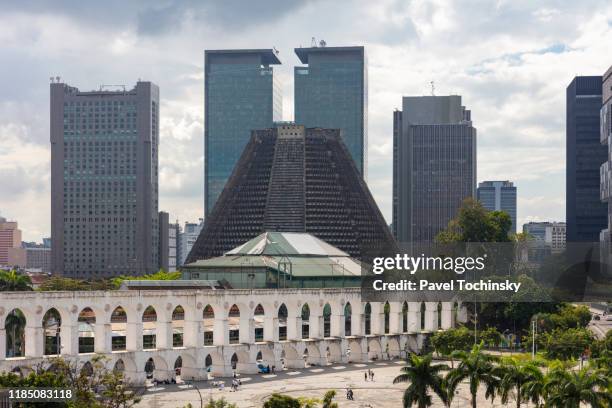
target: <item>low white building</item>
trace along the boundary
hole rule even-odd
[[[406,352],[419,350],[426,335],[439,329],[451,328],[457,319],[465,321],[465,311],[459,303],[410,302],[383,304],[361,302],[361,288],[335,289],[178,290],[131,290],[79,292],[5,292],[0,299],[0,371],[22,370],[47,361],[58,354],[85,364],[97,353],[107,356],[109,368],[122,369],[130,382],[142,384],[148,374],[159,380],[172,378],[180,366],[182,379],[202,379],[210,376],[230,376],[234,373],[256,373],[259,365],[275,366],[277,370],[338,362],[355,362],[404,356]]]

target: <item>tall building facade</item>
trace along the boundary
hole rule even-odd
[[[8,221],[6,218],[0,217],[0,266],[15,267],[13,266],[25,267],[26,261],[26,256],[25,251],[22,247],[22,234],[16,221]]]
[[[282,96],[279,81],[274,74],[273,65],[280,63],[275,51],[270,49],[252,49],[248,50],[205,50],[204,91],[205,98],[204,127],[204,169],[205,213],[208,214],[214,206],[245,146],[249,141],[251,130],[271,127],[275,121],[282,120]]]
[[[551,253],[559,253],[566,249],[566,223],[562,222],[556,222],[530,222],[523,225],[523,232],[529,235],[534,246],[546,246],[551,249]]]
[[[607,148],[600,143],[600,114],[602,95],[602,76],[580,76],[574,78],[567,88],[566,93],[566,206],[567,240],[571,242],[598,242],[600,231],[607,227],[607,206],[600,200],[600,165],[607,160]]]
[[[432,242],[440,231],[446,228],[449,221],[454,218],[465,199],[476,197],[476,129],[472,126],[471,113],[461,104],[461,96],[434,96],[404,97],[401,111],[394,111],[393,144],[393,233],[399,242]]]
[[[204,219],[200,218],[198,223],[185,222],[183,230],[179,232],[178,247],[179,254],[178,261],[178,266],[184,265],[187,257],[192,248],[196,241],[202,229],[204,224]]]
[[[607,148],[607,160],[600,166],[600,197],[607,207],[607,228],[601,231],[600,236],[600,241],[605,244],[610,245],[612,241],[610,234],[612,230],[612,135],[612,65],[602,77],[602,100],[600,110],[600,142]],[[608,255],[608,259],[603,260],[608,263],[611,259]]]
[[[368,110],[367,61],[364,47],[331,47],[322,46],[307,48],[296,48],[295,52],[304,66],[294,67],[294,102],[295,122],[310,128],[318,127],[341,130],[342,138],[350,153],[360,174],[366,176],[367,164],[367,136]]]
[[[517,222],[517,189],[511,181],[484,181],[478,184],[477,197],[483,207],[491,211],[504,211],[509,214],[512,220],[512,226],[510,230],[512,233],[516,232]]]
[[[303,126],[284,122],[273,128],[254,131],[251,140],[245,149],[215,207],[205,222],[204,227],[187,258],[186,263],[218,256],[265,232],[294,232],[309,233],[360,260],[377,251],[396,251],[395,242],[367,186],[342,140],[340,130],[316,128],[308,129]]]
[[[153,83],[139,81],[133,89],[84,91],[63,83],[51,83],[51,193],[52,273],[83,279],[110,277],[120,275],[141,275],[158,270],[158,158],[159,132],[159,88]]]

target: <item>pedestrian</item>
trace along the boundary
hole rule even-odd
[[[364,372],[364,376],[366,383],[368,380],[368,372],[366,372],[368,371]]]
[[[371,381],[374,381],[374,373],[375,372],[371,371]]]
[[[273,371],[271,371],[274,375],[275,371],[275,365],[272,365],[271,370]]]
[[[354,401],[354,397],[353,390],[350,388],[349,387],[348,394],[349,399],[348,397],[348,399],[352,401],[353,399]]]

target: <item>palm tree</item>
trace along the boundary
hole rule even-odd
[[[515,395],[516,407],[520,408],[523,398],[528,399],[536,397],[534,403],[538,403],[541,393],[537,392],[543,384],[543,375],[539,367],[533,362],[520,362],[514,359],[507,359],[502,362],[502,364],[494,369],[495,376],[499,378],[499,385],[501,400],[503,404],[507,404],[511,391],[516,390]]]
[[[415,354],[411,354],[407,361],[407,366],[401,368],[402,373],[393,380],[393,384],[408,382],[410,383],[403,396],[403,407],[411,407],[414,403],[420,408],[428,407],[432,405],[432,400],[429,391],[430,389],[446,404],[448,400],[443,378],[440,374],[441,370],[449,369],[445,364],[432,365],[432,355],[430,354],[420,357]]]
[[[483,344],[482,342],[478,345],[474,345],[470,352],[460,351],[455,351],[451,354],[459,360],[457,367],[450,370],[446,378],[448,386],[447,392],[450,400],[453,396],[456,389],[461,382],[466,379],[469,381],[469,389],[471,396],[471,404],[473,408],[476,408],[477,404],[476,396],[481,383],[486,386],[486,397],[494,399],[496,389],[499,383],[498,379],[494,374],[494,369],[493,362],[496,361],[495,357],[484,353],[481,350]]]
[[[3,270],[0,271],[0,291],[32,291],[31,283],[32,284],[31,280],[29,276],[20,274],[14,269],[9,271]]]
[[[322,401],[322,408],[338,408],[338,404],[335,402],[333,402],[333,398],[334,398],[336,394],[336,390],[330,390],[325,393],[323,398]]]
[[[601,370],[593,370],[589,366],[577,371],[566,370],[558,367],[552,370],[546,378],[544,386],[544,393],[546,396],[546,406],[555,407],[578,407],[582,403],[586,404],[594,408],[600,408],[609,407],[612,402],[612,396],[609,392],[610,380]]]

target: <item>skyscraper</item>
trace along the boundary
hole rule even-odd
[[[602,76],[582,76],[574,78],[567,88],[566,93],[566,206],[567,238],[568,242],[598,242],[600,231],[607,226],[607,209],[605,204],[601,201],[599,191],[600,166],[607,158],[607,148],[600,143],[600,115],[602,92]]]
[[[517,222],[517,189],[511,181],[484,181],[479,183],[477,191],[477,198],[485,208],[491,211],[504,211],[509,214],[512,220],[512,226],[510,230],[512,233],[516,232]]]
[[[300,125],[282,123],[273,128],[254,131],[251,140],[247,145],[217,203],[206,220],[203,229],[187,258],[186,263],[218,256],[246,242],[264,232],[296,232],[309,233],[359,259],[378,251],[394,251],[395,242],[376,204],[342,140],[338,129],[307,129]]]
[[[178,244],[178,260],[177,265],[180,266],[184,265],[187,257],[198,237],[203,227],[204,223],[203,219],[201,217],[198,223],[185,222],[184,226],[183,231],[179,233]]]
[[[432,242],[438,233],[447,227],[448,222],[455,217],[464,199],[476,197],[476,130],[472,125],[470,112],[461,103],[461,95],[441,96],[404,97],[402,111],[394,111],[393,186],[393,231],[399,242]]]
[[[63,83],[51,83],[51,191],[52,271],[66,276],[80,278],[99,278],[120,275],[139,275],[156,271],[158,264],[158,156],[159,132],[159,88],[151,82],[139,82],[131,89],[107,90],[103,87],[96,91],[82,91]]]
[[[26,267],[26,254],[25,249],[22,248],[22,234],[16,221],[8,221],[4,218],[0,216],[0,266],[15,266]]]
[[[205,213],[208,214],[214,205],[251,135],[251,130],[271,127],[274,121],[282,120],[282,98],[280,85],[271,65],[280,64],[275,51],[270,49],[252,49],[250,50],[205,50],[204,90],[205,98],[204,169]]]
[[[607,160],[600,166],[600,194],[601,200],[605,202],[607,207],[607,228],[601,231],[600,236],[600,241],[609,245],[612,240],[610,236],[612,229],[612,159],[610,159],[612,152],[612,65],[602,77],[602,104],[600,110],[600,140],[602,144],[606,145],[607,153]],[[610,256],[608,255],[604,262],[610,262]]]
[[[294,100],[295,122],[310,128],[318,127],[341,130],[342,138],[354,161],[359,172],[365,176],[367,168],[367,116],[368,108],[367,65],[364,47],[331,47],[322,46],[307,48],[296,48],[295,51],[301,62],[308,65],[294,67]]]

